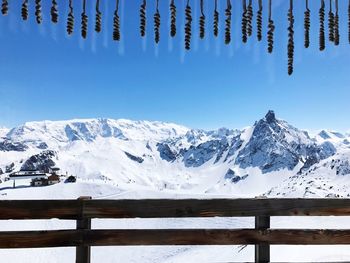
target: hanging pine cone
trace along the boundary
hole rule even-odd
[[[71,35],[73,33],[74,27],[74,18],[73,7],[72,0],[69,0],[69,11],[67,21],[67,25],[66,27],[68,35]]]
[[[24,0],[22,4],[21,13],[22,18],[25,22],[28,18],[28,0]]]
[[[311,23],[310,18],[310,8],[309,10],[308,5],[307,3],[306,11],[304,13],[304,46],[305,48],[309,48],[310,42],[310,27]],[[305,0],[307,1],[309,0]]]
[[[338,46],[340,42],[339,24],[339,15],[338,0],[335,0],[336,7],[336,11],[334,19],[334,42],[336,46]]]
[[[335,23],[334,19],[335,21],[334,13],[332,11],[332,0],[330,0],[330,10],[328,14],[328,22],[329,36],[329,40],[330,42],[334,42],[335,39],[334,38]]]
[[[51,20],[53,23],[57,23],[58,21],[58,9],[56,0],[52,0],[51,13]]]
[[[252,35],[252,27],[253,17],[253,13],[252,0],[249,0],[249,2],[246,15],[247,15],[247,35],[250,36]]]
[[[213,32],[215,37],[219,36],[218,35],[219,29],[219,12],[217,10],[217,0],[215,0],[215,8],[214,13],[213,28]]]
[[[1,11],[3,15],[7,15],[8,14],[9,6],[8,0],[3,0],[2,3]]]
[[[242,20],[241,25],[242,35],[242,39],[243,43],[246,43],[248,38],[247,28],[248,22],[248,17],[246,5],[246,0],[243,0],[243,7]]]
[[[185,13],[185,17],[186,21],[185,26],[185,48],[186,50],[190,50],[191,43],[192,27],[192,21],[191,8],[188,1],[186,6]]]
[[[41,6],[41,0],[35,0],[35,12],[36,20],[37,24],[41,24],[43,19],[42,17]]]
[[[257,13],[257,20],[256,18],[257,26],[257,37],[258,41],[261,41],[262,39],[262,25],[263,21],[262,14],[263,11],[262,0],[259,0],[259,9]]]
[[[201,0],[201,15],[199,21],[199,29],[200,33],[199,35],[202,40],[205,36],[205,20],[204,9],[204,5],[203,0]]]
[[[325,50],[325,24],[324,26],[325,20],[325,5],[324,0],[321,0],[321,7],[319,11],[320,30],[319,33],[319,50],[321,51]]]
[[[88,16],[86,15],[85,4],[86,4],[85,0],[84,0],[84,4],[83,11],[81,15],[81,20],[82,18],[81,25],[81,35],[83,39],[86,39],[87,38],[88,22]]]
[[[273,52],[274,42],[274,34],[275,28],[274,21],[272,19],[272,0],[269,0],[269,14],[267,38],[268,44],[268,52],[271,53]]]
[[[228,0],[227,3],[227,8],[225,10],[225,17],[226,15],[225,23],[225,44],[229,44],[231,41],[231,23],[232,15],[231,10],[232,8],[230,0]]]
[[[170,27],[170,35],[171,37],[175,37],[177,29],[176,28],[176,8],[174,0],[172,0],[171,4],[170,5],[170,24],[171,22]]]
[[[294,24],[293,5],[293,0],[290,0],[290,6],[288,14],[289,27],[288,28],[288,74],[291,75],[292,75],[294,68],[293,69],[294,59]]]
[[[160,31],[161,19],[160,14],[158,8],[156,12],[154,15],[154,29],[155,39],[155,43],[157,43],[158,44],[160,40]]]
[[[116,0],[116,8],[114,13],[113,26],[113,40],[116,41],[120,41],[121,36],[120,29],[120,19],[118,14],[119,8],[119,0]]]
[[[99,2],[101,1],[97,0],[96,3],[96,8],[95,25],[95,31],[98,33],[100,33],[102,28],[102,14],[99,8]]]
[[[141,37],[144,37],[146,33],[146,0],[143,0],[143,1],[140,7],[140,33]]]

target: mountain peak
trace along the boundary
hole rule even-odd
[[[266,121],[269,123],[271,123],[275,121],[276,120],[275,113],[273,110],[269,110],[265,116]]]

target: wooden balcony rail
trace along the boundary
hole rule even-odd
[[[90,263],[90,246],[171,245],[255,245],[255,262],[270,262],[270,245],[331,245],[350,244],[350,230],[312,229],[270,229],[270,216],[350,216],[350,199],[212,199],[208,200],[188,199],[176,200],[172,199],[122,200],[93,200],[89,197],[82,197],[77,200],[8,200],[0,201],[0,220],[17,219],[70,219],[78,221],[76,229],[68,230],[28,231],[6,231],[0,232],[0,248],[4,249],[17,248],[64,247],[76,247],[76,263]],[[179,217],[255,217],[255,229],[138,229],[114,230],[110,229],[96,230],[91,229],[91,219],[96,218],[176,218]]]

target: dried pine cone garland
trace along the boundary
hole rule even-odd
[[[100,33],[102,29],[102,14],[99,8],[100,0],[96,0],[96,8],[95,25],[95,31],[98,33]]]
[[[56,0],[52,0],[52,4],[50,14],[51,12],[51,20],[53,23],[57,23],[58,21],[58,8]]]
[[[243,0],[243,8],[242,19],[241,24],[242,38],[243,43],[246,43],[248,38],[247,28],[248,22],[248,15],[246,5],[246,0]]]
[[[227,8],[225,10],[225,17],[226,15],[225,24],[225,44],[229,44],[231,41],[231,27],[232,11],[231,13],[232,6],[230,0],[227,0]]]
[[[274,22],[272,18],[272,0],[269,0],[269,11],[268,28],[267,36],[268,48],[268,53],[272,53],[273,52],[274,42],[274,35],[275,27]]]
[[[88,17],[86,13],[86,0],[83,0],[83,11],[81,15],[81,35],[83,39],[86,39],[87,38],[88,22]]]
[[[158,44],[160,40],[160,32],[161,18],[160,14],[158,9],[157,9],[155,14],[154,15],[154,31],[155,43],[157,43]]]
[[[330,42],[334,42],[335,38],[334,36],[335,24],[335,19],[334,14],[332,10],[332,0],[330,0],[330,9],[328,15],[328,23],[329,37],[328,37]]]
[[[113,40],[116,41],[120,41],[121,37],[120,28],[120,18],[118,14],[119,8],[119,0],[116,0],[116,8],[114,13],[113,24]]]
[[[3,15],[7,15],[8,13],[9,8],[9,4],[8,0],[3,0],[2,2],[1,11]]]
[[[338,4],[338,0],[334,0],[336,1],[336,11],[334,19],[334,43],[337,47],[339,45],[340,41],[339,23],[339,15]]]
[[[257,13],[257,20],[256,18],[257,26],[257,37],[258,41],[261,41],[262,39],[262,32],[263,16],[262,18],[263,13],[262,13],[263,11],[262,0],[259,0],[259,9]]]
[[[71,35],[73,33],[74,27],[74,20],[73,5],[72,0],[69,0],[69,11],[68,15],[66,28],[67,30],[68,35]]]
[[[143,0],[143,1],[140,7],[140,33],[141,37],[144,37],[146,34],[146,0]]]
[[[325,50],[325,15],[325,4],[324,0],[321,0],[321,6],[319,10],[319,21],[320,25],[319,34],[319,50],[321,51]]]
[[[185,17],[186,21],[185,26],[185,48],[186,50],[190,50],[191,45],[192,27],[192,19],[191,8],[189,4],[189,0],[187,2],[187,3],[185,11]]]
[[[42,13],[41,8],[42,10],[41,1],[42,0],[35,0],[35,12],[36,20],[37,24],[41,24],[43,19],[42,17]]]
[[[215,7],[214,14],[213,19],[214,17],[213,24],[213,32],[215,37],[217,37],[219,32],[219,12],[217,10],[217,0],[215,0]]]
[[[294,68],[294,25],[293,5],[293,0],[290,0],[290,7],[288,13],[288,19],[289,23],[288,32],[288,74],[291,75],[292,75]]]
[[[305,48],[309,48],[310,44],[310,28],[311,22],[310,18],[311,14],[310,9],[308,7],[308,0],[306,0],[306,11],[304,13],[304,46]]]
[[[28,0],[24,0],[22,4],[21,13],[22,18],[25,22],[27,20],[29,15],[28,8]]]
[[[171,37],[175,37],[176,35],[177,30],[176,25],[176,12],[177,12],[174,0],[172,0],[170,6],[170,35]]]
[[[252,35],[252,27],[253,17],[253,13],[252,0],[249,0],[249,3],[247,9],[247,35],[250,36]]]
[[[202,39],[204,39],[205,35],[205,20],[204,9],[204,5],[203,1],[205,0],[201,0],[201,14],[199,20],[199,37]]]

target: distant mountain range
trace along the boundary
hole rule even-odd
[[[336,132],[324,130],[312,137],[305,131],[299,130],[283,120],[278,119],[273,111],[269,111],[263,118],[244,130],[223,128],[211,131],[191,129],[175,124],[160,122],[103,119],[31,122],[9,130],[0,128],[0,178],[4,178],[13,171],[43,169],[55,166],[61,168],[62,172],[77,175],[81,181],[103,181],[125,190],[134,189],[148,189],[154,191],[172,191],[182,193],[193,193],[206,194],[213,193],[238,195],[303,196],[344,196],[348,194],[347,190],[340,187],[329,188],[329,183],[336,184],[338,179],[344,186],[344,178],[350,175],[350,136]],[[327,188],[322,185],[328,180]]]

